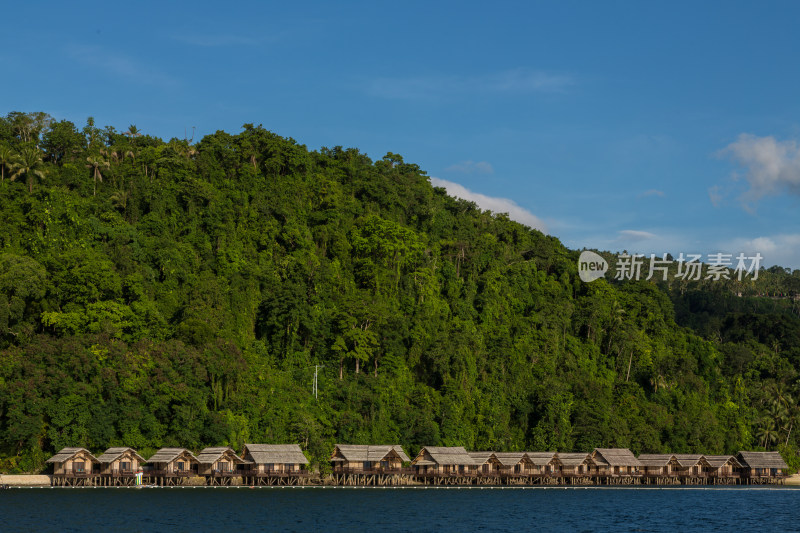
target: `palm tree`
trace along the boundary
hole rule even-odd
[[[19,156],[12,151],[10,147],[6,146],[0,146],[0,181],[4,181],[5,170],[13,171],[19,160]]]
[[[130,196],[129,192],[125,191],[118,191],[111,195],[110,200],[116,209],[120,210],[124,213],[127,208],[127,204]]]
[[[93,195],[96,195],[96,184],[98,180],[102,183],[102,175],[99,168],[110,169],[110,164],[106,160],[99,156],[90,156],[86,158],[88,163],[85,167],[93,169],[94,187]]]
[[[775,420],[770,418],[762,418],[762,424],[757,433],[757,435],[761,442],[763,447],[767,449],[768,445],[774,444],[778,438],[778,432],[776,428]]]
[[[136,138],[142,135],[139,131],[137,127],[132,124],[128,127],[130,128],[125,132],[122,134],[124,135],[135,141]]]
[[[41,153],[38,149],[32,148],[25,148],[21,153],[18,161],[13,172],[10,176],[10,180],[14,181],[21,176],[25,176],[28,185],[29,193],[32,193],[33,183],[36,178],[43,179],[45,175],[45,171],[41,170],[43,163]]]

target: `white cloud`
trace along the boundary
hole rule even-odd
[[[448,76],[442,75],[402,78],[378,78],[367,83],[365,87],[366,92],[374,96],[391,99],[426,99],[446,97],[458,94],[477,93],[497,93],[501,94],[543,92],[561,92],[574,83],[570,76],[550,73],[523,68],[519,68],[500,72],[486,74],[482,76]]]
[[[619,233],[619,240],[623,240],[626,242],[636,242],[654,239],[658,237],[651,232],[636,230],[620,230]]]
[[[786,189],[793,194],[800,194],[800,145],[794,140],[780,141],[771,136],[759,137],[748,134],[741,134],[738,139],[719,152],[719,155],[731,157],[741,165],[746,170],[745,177],[751,187],[744,194],[742,199],[747,202],[754,202],[767,195],[777,194]]]
[[[473,202],[479,206],[482,210],[489,210],[495,213],[507,213],[511,219],[543,232],[547,232],[546,224],[538,217],[529,211],[517,204],[512,200],[505,198],[487,196],[470,190],[459,184],[449,181],[440,179],[432,176],[430,180],[433,186],[445,188],[449,195]]]
[[[452,172],[466,174],[493,174],[494,170],[490,162],[482,161],[475,162],[471,160],[466,160],[450,166],[445,169],[446,172]]]
[[[726,243],[721,247],[720,251],[733,254],[734,262],[737,255],[743,253],[749,256],[759,253],[764,257],[760,265],[767,267],[775,265],[796,269],[800,269],[800,234],[778,234],[774,235],[735,239]]]
[[[179,85],[176,79],[149,66],[141,63],[127,56],[95,46],[70,45],[66,49],[67,54],[77,61],[85,65],[105,72],[128,81],[144,85],[154,85],[169,88]]]
[[[663,191],[654,189],[651,189],[644,192],[639,195],[641,197],[647,197],[652,196],[665,197],[665,193]]]

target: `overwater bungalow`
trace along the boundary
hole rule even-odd
[[[305,484],[309,472],[303,468],[309,462],[298,444],[245,444],[243,458],[248,466],[243,473],[245,483],[252,485],[294,485]]]
[[[679,483],[677,470],[680,469],[680,464],[674,454],[640,454],[638,459],[642,466],[640,472],[645,483],[660,484],[674,484]]]
[[[590,475],[598,478],[598,480],[609,482],[609,480],[618,478],[626,482],[632,481],[634,476],[640,476],[642,465],[629,449],[625,448],[596,448],[591,454],[591,458],[594,464],[590,466]]]
[[[336,444],[330,460],[332,464],[333,471],[337,473],[379,473],[400,472],[403,463],[410,461],[400,445],[352,445]]]
[[[698,454],[674,454],[679,466],[672,468],[673,471],[678,477],[687,479],[691,478],[695,478],[703,475],[703,470],[705,461],[702,455]]]
[[[751,484],[768,483],[778,480],[782,481],[786,474],[788,467],[779,452],[760,452],[740,451],[736,457],[741,466],[741,476],[744,481]]]
[[[494,452],[494,456],[499,463],[499,470],[501,477],[514,478],[525,478],[534,471],[534,465],[525,452]]]
[[[477,451],[475,452],[468,452],[470,456],[475,462],[477,475],[484,478],[497,478],[500,473],[502,465],[501,463],[492,451]]]
[[[410,460],[400,445],[352,445],[336,444],[330,460],[332,467],[332,478],[334,483],[346,485],[358,484],[375,485],[396,485],[408,482],[411,471],[403,468],[403,463],[408,463]]]
[[[45,462],[54,464],[54,470],[52,480],[52,485],[63,486],[81,486],[94,485],[99,482],[100,462],[89,451],[84,448],[76,447],[69,447],[61,449],[56,455],[54,455]]]
[[[242,476],[242,471],[245,461],[237,455],[231,447],[210,447],[202,450],[197,457],[199,464],[199,475],[205,476],[209,485],[230,485],[232,477],[237,476]]]
[[[556,452],[525,452],[532,465],[530,474],[534,476],[554,476],[560,474],[560,463],[556,457]]]
[[[642,466],[641,470],[642,474],[649,477],[656,476],[667,476],[671,475],[674,468],[678,467],[678,461],[674,454],[640,454],[638,459]]]
[[[562,453],[560,452],[555,455],[560,464],[562,476],[567,477],[580,478],[588,475],[590,467],[593,463],[590,453]]]
[[[199,465],[198,459],[188,450],[184,448],[161,448],[148,460],[145,470],[145,474],[150,482],[160,485],[167,486],[177,486],[187,484],[190,477],[198,475]]]
[[[462,484],[471,483],[477,473],[477,466],[476,462],[463,447],[423,447],[411,464],[416,476],[426,482],[453,484]]]
[[[740,472],[742,466],[734,456],[720,455],[703,455],[705,461],[704,470],[707,474],[714,484],[721,483],[735,483],[740,477]]]
[[[138,454],[133,448],[127,447],[113,447],[107,449],[104,453],[97,458],[100,464],[101,484],[105,486],[120,486],[135,485],[135,475],[142,471],[142,466],[146,460]]]

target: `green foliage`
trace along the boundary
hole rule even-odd
[[[392,152],[376,162],[352,147],[313,150],[249,123],[238,136],[219,131],[195,143],[144,136],[133,124],[123,134],[89,120],[82,130],[37,113],[12,113],[0,120],[0,163],[5,178],[0,183],[0,469],[36,472],[50,453],[62,446],[86,446],[96,451],[122,444],[150,450],[163,446],[231,445],[240,448],[244,442],[299,442],[324,471],[333,443],[401,443],[413,454],[425,445],[463,445],[473,449],[586,451],[599,446],[629,446],[635,452],[731,453],[743,448],[779,448],[796,467],[800,350],[797,272],[763,271],[757,281],[705,284],[579,282],[576,267],[577,254],[550,237],[432,187],[424,172]],[[319,397],[310,394],[315,366],[319,365]]]

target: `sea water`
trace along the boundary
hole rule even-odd
[[[664,531],[800,531],[800,489],[775,487],[651,488],[367,488],[309,487],[263,488],[233,487],[229,488],[74,488],[12,489],[0,491],[0,530],[4,532],[27,531],[133,532],[268,531],[322,531],[389,532],[412,531],[451,532],[474,531],[557,531],[580,532],[613,531],[647,532]]]

